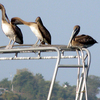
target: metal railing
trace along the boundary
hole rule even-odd
[[[43,59],[57,59],[53,75],[49,91],[47,98],[47,100],[50,100],[54,84],[57,74],[58,68],[78,68],[77,83],[76,92],[76,96],[75,100],[82,100],[83,94],[84,92],[85,94],[85,96],[86,100],[88,100],[87,91],[87,83],[86,85],[89,69],[91,60],[91,56],[89,51],[88,50],[88,49],[76,47],[72,48],[73,47],[67,47],[67,45],[43,45],[32,47],[34,46],[30,45],[25,44],[23,45],[16,45],[11,49],[5,49],[5,46],[0,47],[0,55],[7,54],[15,54],[15,56],[11,57],[13,56],[7,57],[0,57],[0,60],[26,60]],[[63,59],[71,59],[74,58],[78,60],[78,64],[74,65],[76,64],[71,65],[69,64],[60,64],[60,60]],[[38,53],[38,56],[34,57],[30,56],[31,57],[25,57],[24,55],[24,57],[17,55],[21,53]],[[43,52],[57,52],[57,56],[41,56],[42,51]],[[69,52],[68,51],[72,52],[76,52],[77,55],[71,56],[72,55],[67,56],[63,53],[65,52]],[[82,68],[82,72],[80,77],[80,75],[80,68]]]

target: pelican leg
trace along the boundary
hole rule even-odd
[[[45,41],[44,40],[40,40],[40,42],[39,47],[41,45],[45,45]]]
[[[11,45],[12,39],[10,39],[9,43],[6,47],[5,49],[9,49]]]
[[[36,43],[32,46],[35,47],[39,41],[41,39],[37,39]]]
[[[10,47],[10,49],[13,47],[16,39],[16,36],[14,36],[14,41]]]
[[[39,46],[42,45],[43,40],[42,42],[41,40]]]
[[[14,46],[15,40],[11,46],[10,44],[10,49]]]

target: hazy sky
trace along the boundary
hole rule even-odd
[[[90,50],[92,58],[91,60],[91,64],[90,68],[89,75],[93,75],[100,76],[100,58],[100,52],[99,54],[100,48],[100,34],[100,1],[98,0],[79,0],[75,1],[71,0],[54,0],[56,1],[38,0],[1,0],[1,2],[0,3],[4,5],[8,16],[10,20],[13,17],[19,17],[26,21],[35,21],[36,17],[40,16],[43,22],[46,27],[50,32],[52,37],[52,44],[56,44],[67,45],[72,31],[74,26],[76,25],[80,25],[81,27],[80,35],[81,34],[87,34],[91,36],[98,41],[98,44],[96,44],[92,47],[88,48]],[[30,60],[2,61],[0,63],[0,69],[1,67],[0,74],[0,80],[2,80],[4,78],[9,78],[10,80],[10,73],[14,74],[13,75],[13,77],[16,73],[16,69],[28,68],[29,70],[35,74],[37,73],[41,73],[47,81],[52,79],[52,75],[55,67],[56,60],[52,59],[54,60]],[[59,69],[57,77],[57,79],[55,79],[61,83],[59,84],[63,84],[65,82],[69,82],[69,84],[74,85],[76,85],[77,71],[77,69],[67,69],[63,68],[65,69]],[[24,25],[23,26],[19,26],[21,29],[23,33],[24,41],[25,44],[33,44],[35,43],[37,39],[35,35],[32,32],[29,27],[28,27]],[[0,41],[0,46],[7,45],[9,41],[9,40],[2,31],[2,29],[0,29],[0,37],[1,43]],[[67,64],[69,60],[65,60],[61,62],[63,62]],[[74,63],[78,63],[72,60],[69,62]],[[52,55],[52,53],[51,53],[47,53],[45,54]],[[0,20],[1,18],[1,11],[0,13]],[[3,56],[1,53],[0,57]],[[30,56],[30,53],[29,55],[26,56]],[[1,26],[1,22],[0,24]]]

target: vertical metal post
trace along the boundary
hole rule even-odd
[[[58,54],[57,60],[56,63],[54,72],[51,83],[48,95],[47,100],[50,100],[53,88],[56,77],[58,69],[58,66],[60,62],[60,57],[61,59],[60,54],[60,52],[57,48],[56,50]]]
[[[78,92],[79,88],[80,76],[80,68],[78,68],[78,71],[77,80],[76,93],[76,99],[74,100],[77,100],[79,96],[79,90]],[[80,65],[80,57],[79,52],[76,48],[76,50],[78,58],[78,65]]]
[[[83,82],[85,86],[85,94],[86,100],[88,100],[87,93],[87,89],[86,80],[86,76],[85,67],[85,63],[84,58],[83,49],[81,49],[82,58],[83,70],[84,74],[84,78]]]
[[[81,58],[82,58],[82,62],[84,65],[83,67],[85,66],[85,60],[87,58],[87,68],[86,68],[86,71],[84,70],[84,67],[82,71],[81,78],[80,78],[80,83],[79,83],[78,91],[77,92],[78,94],[76,95],[76,99],[75,100],[82,100],[82,97],[83,97],[84,87],[85,87],[85,83],[87,79],[88,73],[89,72],[90,62],[91,62],[91,56],[90,56],[90,52],[87,50],[88,49],[82,48],[82,50],[86,51],[87,55],[85,56],[84,60],[83,60],[84,55],[83,55],[83,51],[81,51],[82,57]],[[85,91],[85,97],[87,95],[87,91]],[[85,79],[84,74],[85,74],[86,77],[86,79]],[[86,86],[85,90],[87,90],[87,86]],[[85,98],[87,99],[88,97]],[[81,93],[80,93],[81,90]],[[84,62],[83,61],[84,61]],[[85,79],[85,80],[84,79]],[[82,92],[83,91],[83,92]]]
[[[90,66],[91,58],[90,52],[86,49],[84,48],[81,48],[87,52],[88,58],[87,66],[86,73],[85,71],[87,78],[86,76],[86,81],[87,79]],[[81,90],[82,91],[84,91],[85,83],[85,81],[84,80]],[[81,92],[80,97],[80,99],[78,100],[82,100],[83,94],[83,92]]]
[[[78,71],[77,75],[78,73],[77,78],[77,86],[80,86],[79,85],[80,73],[80,68],[78,66]],[[78,50],[76,50],[78,58],[78,65],[80,65],[80,56]],[[79,87],[77,87],[77,88],[78,88]]]
[[[91,60],[91,55],[89,51],[86,49],[84,48],[82,49],[86,51],[88,56],[88,60],[87,65],[88,65],[86,74],[88,78],[88,75],[89,71]]]
[[[76,99],[74,100],[81,100],[79,99],[78,99],[80,95],[80,92],[82,85],[84,74],[83,70],[81,76],[78,89]]]

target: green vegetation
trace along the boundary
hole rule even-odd
[[[9,89],[3,93],[0,97],[0,100],[46,100],[49,89],[50,83],[50,81],[46,81],[41,74],[37,74],[35,75],[31,73],[31,72],[26,69],[21,69],[23,70],[17,70],[17,74],[16,74],[13,79],[13,83],[14,89],[12,93],[11,88],[11,81],[10,81],[6,78],[1,81],[0,82],[0,88],[4,88]],[[67,82],[64,83],[63,86],[59,85],[59,82],[55,82],[55,83],[52,95],[51,100],[74,100],[75,98],[75,94],[76,86],[72,86]],[[91,75],[90,77],[89,75],[88,82],[88,96],[89,100],[100,100],[100,98],[97,98],[97,94],[100,92],[99,88],[100,90],[100,77],[95,76]],[[66,86],[64,89],[65,84]]]

